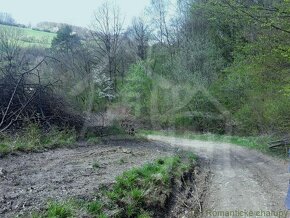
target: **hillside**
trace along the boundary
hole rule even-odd
[[[32,46],[48,48],[52,45],[51,44],[52,39],[57,35],[54,33],[47,32],[34,30],[33,29],[25,28],[11,26],[1,25],[0,23],[0,31],[4,29],[10,29],[13,31],[19,31],[19,33],[21,36],[21,41],[23,42],[23,46],[25,47]]]
[[[253,217],[289,218],[290,204],[289,160],[290,152],[290,0],[175,0],[136,1],[120,0],[58,2],[51,0],[37,4],[31,1],[7,1],[1,5],[0,16],[0,218],[176,218]]]

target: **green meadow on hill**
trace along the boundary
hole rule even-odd
[[[42,47],[49,48],[53,39],[56,35],[57,34],[43,31],[34,30],[29,28],[25,28],[12,26],[2,25],[0,23],[0,30],[6,30],[8,29],[19,32],[24,47]]]

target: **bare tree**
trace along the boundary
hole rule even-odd
[[[98,55],[99,60],[103,60],[103,57],[106,57],[108,66],[108,71],[110,78],[114,83],[115,91],[117,83],[118,64],[117,55],[120,47],[122,35],[123,19],[121,17],[119,8],[112,4],[106,2],[94,13],[94,19],[93,28],[94,26],[93,36],[97,45],[97,49]]]
[[[165,43],[169,45],[171,45],[171,36],[168,22],[169,16],[169,12],[170,0],[151,0],[151,5],[148,9],[148,13],[152,16],[152,20],[157,29],[157,31],[154,38],[162,44]]]
[[[147,58],[147,50],[149,45],[148,45],[151,33],[151,31],[149,27],[142,18],[138,17],[140,18],[134,18],[133,20],[132,27],[133,39],[137,45],[137,53],[138,57],[144,60]]]
[[[3,75],[11,74],[13,70],[14,72],[18,71],[15,69],[18,65],[18,68],[20,64],[16,65],[17,59],[20,59],[21,49],[20,43],[21,43],[22,32],[18,30],[8,28],[0,27],[0,70]]]
[[[60,123],[65,123],[64,118],[68,118],[62,111],[64,108],[64,100],[56,98],[53,94],[53,88],[54,83],[48,81],[44,81],[41,77],[41,66],[49,58],[44,55],[38,53],[38,50],[34,50],[31,48],[23,48],[21,37],[21,32],[9,28],[5,28],[0,31],[0,116],[0,133],[1,133],[9,129],[16,129],[24,125],[27,121],[47,123],[51,120]],[[75,120],[75,117],[69,120]]]
[[[54,71],[50,76],[54,77],[56,79],[61,81],[61,88],[64,92],[68,92],[74,88],[75,84],[82,80],[82,81],[86,81],[93,82],[92,80],[93,56],[87,41],[81,41],[80,37],[76,34],[75,34],[70,26],[65,26],[58,31],[58,32],[52,43],[51,51],[51,55],[59,61],[52,63]]]
[[[9,14],[5,12],[0,12],[0,24],[11,25],[15,25],[16,23],[13,17]]]

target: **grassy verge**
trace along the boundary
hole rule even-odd
[[[168,210],[168,203],[173,191],[175,180],[179,180],[186,173],[193,171],[196,161],[196,157],[191,154],[182,153],[173,157],[162,158],[152,163],[147,164],[142,167],[133,169],[124,173],[120,176],[116,178],[116,183],[110,187],[101,187],[99,192],[93,201],[83,201],[76,204],[71,201],[55,203],[49,203],[47,210],[41,213],[35,214],[31,217],[38,218],[42,218],[59,217],[63,218],[72,217],[80,217],[80,215],[85,215],[85,217],[93,217],[102,218],[111,217],[128,218],[133,217],[144,218],[155,217],[159,214],[164,215]]]
[[[30,124],[25,128],[14,135],[6,133],[0,134],[0,157],[17,151],[27,152],[40,151],[47,149],[52,149],[64,147],[68,147],[77,146],[76,141],[81,141],[91,145],[99,144],[102,140],[109,139],[112,137],[117,137],[120,139],[126,139],[141,140],[143,137],[128,136],[123,130],[116,126],[107,127],[102,130],[95,129],[89,129],[84,136],[80,137],[75,130],[69,129],[64,130],[60,130],[56,127],[52,128],[48,131],[41,130],[38,126],[34,124]]]
[[[62,147],[70,145],[76,142],[76,132],[73,130],[63,130],[61,131],[56,128],[51,129],[50,131],[45,133],[41,131],[37,125],[32,124],[25,128],[23,132],[14,135],[4,134],[0,135],[0,155],[5,155],[17,151],[22,151],[27,152],[41,150],[49,148],[49,149],[58,147]]]
[[[200,134],[189,132],[184,132],[164,131],[160,131],[144,130],[139,133],[142,135],[158,135],[171,136],[190,139],[196,140],[207,141],[213,141],[229,143],[238,145],[252,149],[258,150],[258,151],[272,155],[284,158],[288,157],[287,156],[285,149],[269,149],[268,144],[270,141],[274,141],[275,139],[273,137],[269,136],[244,137],[227,135],[221,135],[208,133],[206,134]]]

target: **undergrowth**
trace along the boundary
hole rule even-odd
[[[52,128],[48,131],[41,130],[38,126],[34,124],[30,124],[20,132],[16,134],[0,134],[0,154],[4,155],[13,152],[17,151],[21,151],[28,152],[36,150],[40,150],[48,148],[53,148],[67,146],[72,144],[76,142],[76,133],[73,129],[60,130],[56,128]]]
[[[48,130],[43,130],[35,124],[28,124],[26,127],[14,134],[10,133],[4,133],[0,134],[0,156],[5,155],[18,151],[26,152],[39,151],[46,149],[51,149],[63,147],[69,147],[74,145],[80,138],[77,132],[73,129],[60,129],[57,127],[53,127]],[[104,128],[104,132],[92,131],[88,131],[85,136],[81,138],[81,141],[91,145],[99,144],[101,141],[103,136],[109,135],[120,134],[120,135],[125,134],[117,127],[113,126],[111,127]]]

